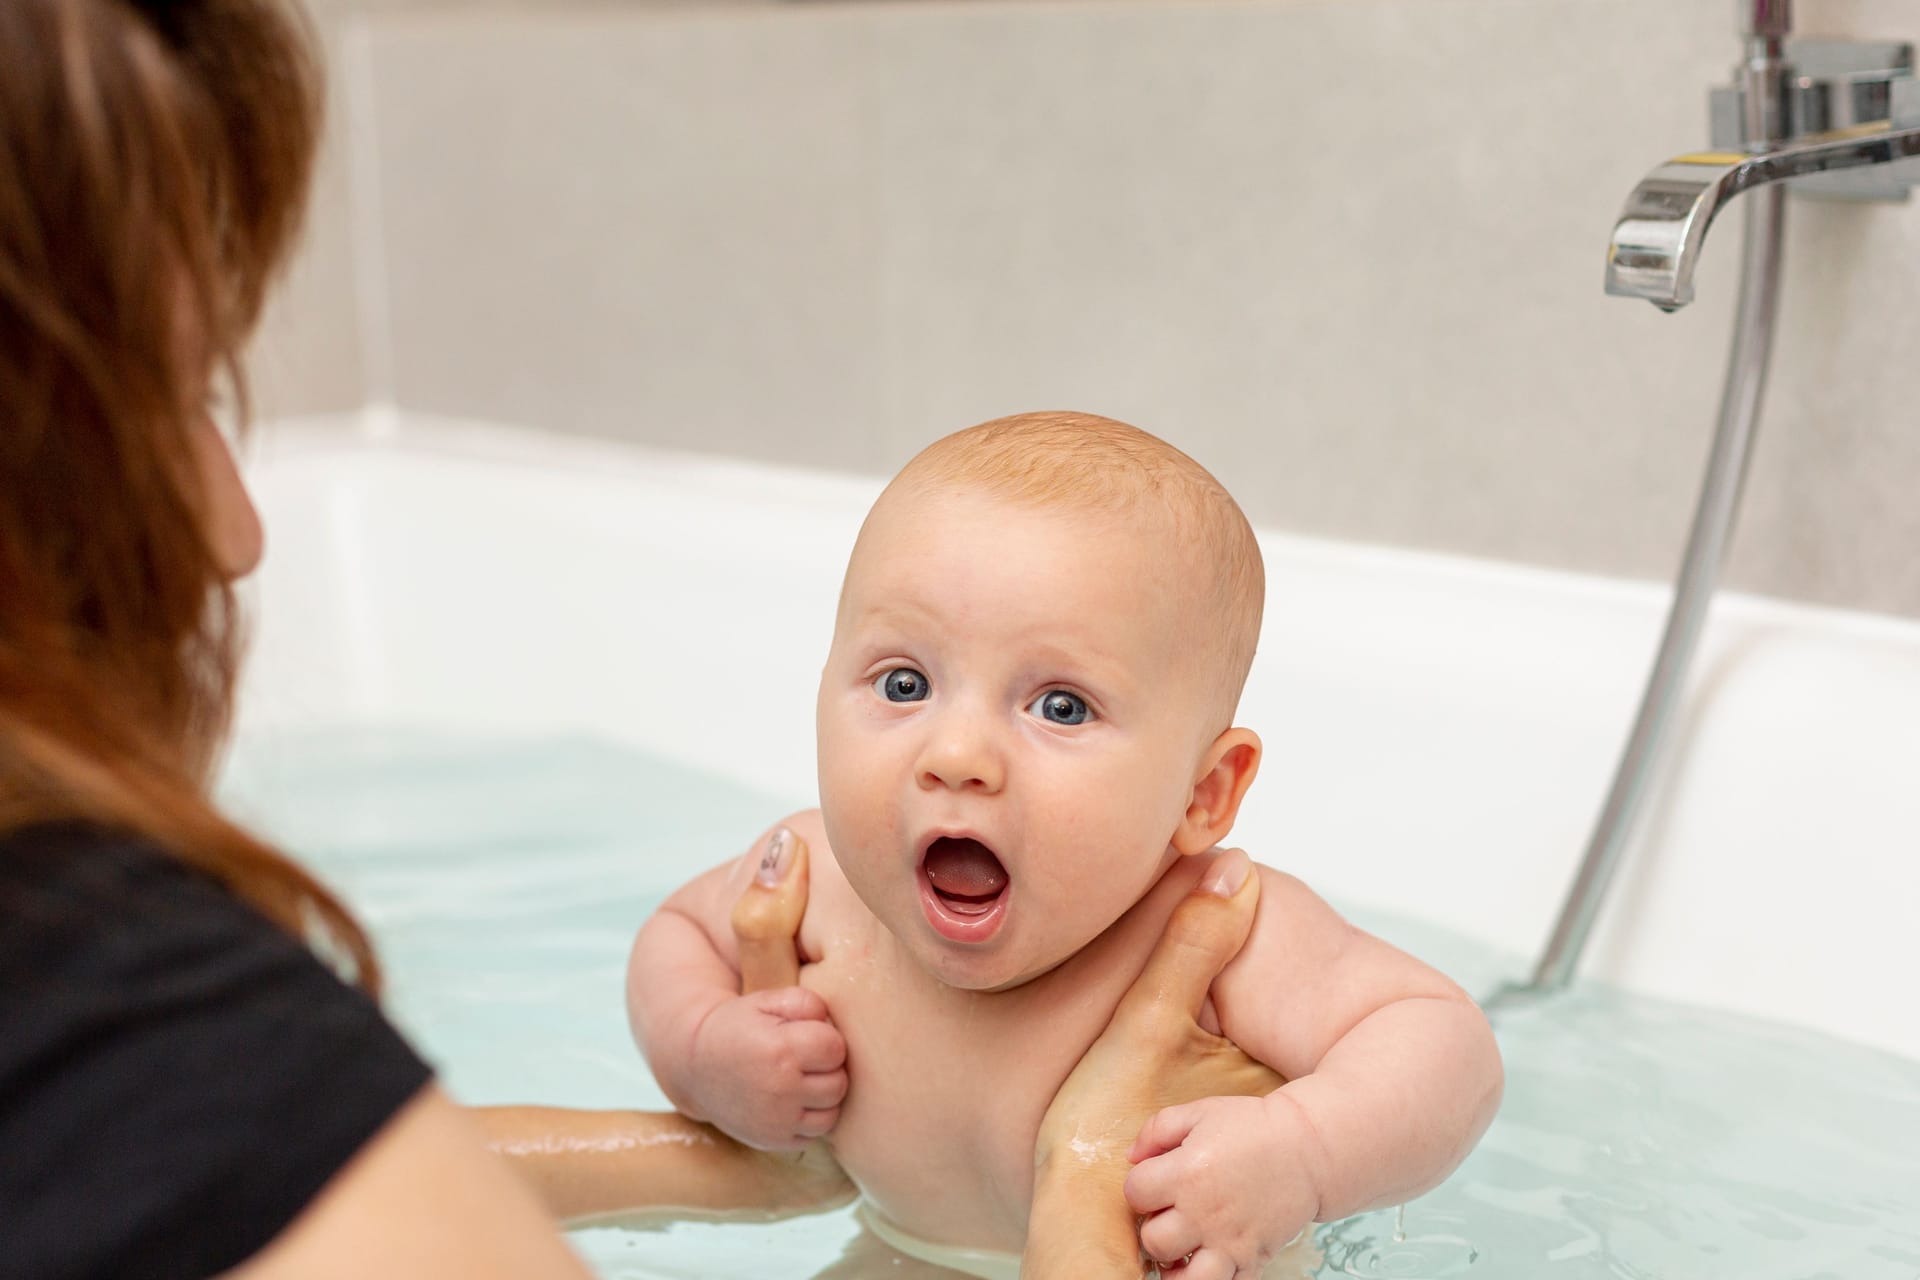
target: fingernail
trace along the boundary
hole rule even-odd
[[[792,859],[793,837],[785,827],[775,830],[769,838],[768,843],[756,875],[757,882],[766,887],[777,887],[783,882]]]
[[[1220,856],[1211,869],[1202,887],[1204,891],[1223,898],[1232,898],[1244,884],[1251,867],[1250,860],[1244,850],[1232,849]]]

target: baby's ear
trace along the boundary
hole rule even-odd
[[[1207,852],[1225,839],[1233,826],[1241,803],[1257,773],[1262,751],[1260,739],[1249,729],[1232,727],[1215,739],[1201,763],[1201,770],[1185,814],[1171,842],[1180,854],[1189,855]]]

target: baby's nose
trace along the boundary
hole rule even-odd
[[[945,725],[930,738],[918,763],[918,783],[924,789],[976,790],[991,793],[998,792],[1005,783],[1004,761],[990,734],[971,724]]]

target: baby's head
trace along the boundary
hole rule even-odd
[[[1090,415],[1042,412],[990,422],[939,440],[911,461],[874,504],[851,556],[817,704],[821,797],[829,841],[855,890],[931,974],[954,986],[988,991],[1014,986],[1056,966],[1121,918],[1180,856],[1206,852],[1227,835],[1259,761],[1259,739],[1231,723],[1259,634],[1264,585],[1260,552],[1243,514],[1218,482],[1183,453],[1132,426]]]

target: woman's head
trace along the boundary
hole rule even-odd
[[[28,657],[112,686],[127,729],[188,748],[192,764],[203,764],[223,722],[231,677],[232,628],[223,583],[235,568],[230,493],[206,479],[221,478],[207,432],[208,401],[221,381],[239,390],[237,355],[300,219],[315,144],[316,106],[305,45],[284,11],[263,0],[8,0],[0,9],[0,441],[0,600],[5,600],[5,663]]]
[[[138,829],[213,870],[274,917],[291,924],[305,907],[338,913],[302,874],[221,821],[204,799],[206,777],[230,711],[237,647],[230,580],[258,558],[258,532],[208,412],[216,392],[246,404],[238,357],[301,221],[316,144],[318,100],[305,32],[296,14],[272,0],[7,0],[0,4],[0,830],[51,817],[89,818]]]

